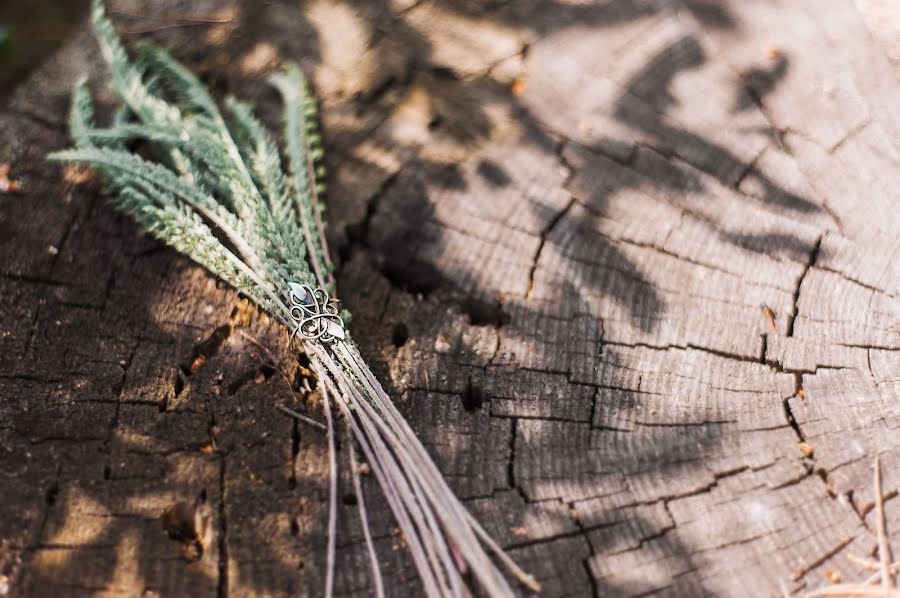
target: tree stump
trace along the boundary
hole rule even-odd
[[[368,359],[461,498],[517,561],[541,580],[545,595],[779,595],[869,575],[846,557],[875,555],[872,458],[881,455],[889,532],[900,527],[900,87],[885,49],[898,32],[887,8],[873,36],[852,3],[703,1],[575,3],[414,1],[267,3],[209,0],[189,3],[116,0],[109,11],[127,42],[147,34],[171,49],[217,91],[254,99],[270,122],[278,121],[276,96],[262,81],[284,59],[300,60],[321,99],[329,172],[328,221],[339,264],[339,295],[354,315],[350,327]],[[0,159],[21,191],[0,195],[0,576],[0,595],[320,595],[324,584],[328,470],[324,434],[275,410],[281,404],[321,420],[321,408],[304,391],[305,369],[289,357],[288,334],[231,290],[112,211],[89,172],[47,164],[43,156],[68,144],[65,124],[70,88],[83,72],[100,91],[106,75],[86,25],[14,94],[0,119]],[[389,595],[416,595],[422,589],[374,478],[364,475],[364,492]],[[353,489],[346,474],[340,488],[337,593],[367,596],[371,586]],[[349,444],[337,456],[347,472]]]

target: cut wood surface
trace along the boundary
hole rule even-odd
[[[194,2],[110,1],[110,14],[128,42],[146,35],[169,47],[218,92],[252,98],[275,126],[278,102],[263,80],[284,59],[298,59],[316,84],[326,141],[330,243],[337,250],[339,295],[354,316],[349,329],[459,496],[550,596],[682,595],[777,596],[871,575],[847,556],[878,560],[871,462],[880,454],[888,535],[900,551],[900,89],[896,56],[897,11],[878,2],[623,1],[589,4],[556,1]],[[207,273],[152,239],[110,208],[89,172],[45,163],[45,153],[65,146],[69,90],[82,73],[101,91],[106,73],[86,24],[13,95],[0,116],[0,161],[22,190],[0,201],[0,596],[320,595],[324,586],[328,466],[325,434],[275,408],[281,405],[322,422],[321,407],[305,392],[306,370],[291,359],[287,332]],[[422,592],[413,567],[373,476],[363,476],[363,490],[388,593],[398,597]],[[339,495],[337,595],[368,596],[372,587],[353,485],[345,474]],[[346,441],[337,455],[346,472],[350,457]]]

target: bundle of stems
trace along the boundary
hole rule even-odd
[[[292,63],[268,80],[283,97],[284,155],[249,105],[228,97],[224,115],[202,83],[164,50],[147,43],[140,44],[132,63],[107,17],[101,0],[93,1],[92,21],[100,47],[111,73],[110,89],[121,103],[109,127],[96,126],[89,90],[83,80],[74,89],[69,125],[75,148],[51,154],[51,160],[91,165],[110,191],[114,206],[127,213],[155,236],[229,283],[294,332],[295,348],[308,353],[321,395],[328,428],[330,495],[325,596],[332,596],[334,581],[337,475],[333,410],[339,411],[381,487],[400,528],[428,596],[462,596],[470,594],[463,577],[469,573],[489,596],[514,596],[514,590],[495,563],[499,562],[524,586],[536,592],[540,586],[505,554],[457,499],[416,436],[365,363],[328,296],[335,293],[320,196],[324,172],[315,101],[299,68]],[[352,477],[371,565],[373,587],[378,597],[384,594],[377,554],[370,534],[355,455],[350,448]],[[140,154],[131,150],[138,142]]]

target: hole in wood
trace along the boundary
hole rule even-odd
[[[395,347],[399,348],[406,344],[409,337],[408,327],[405,323],[401,322],[394,325],[392,332],[392,342]]]
[[[466,411],[473,411],[480,408],[483,404],[483,393],[479,385],[473,384],[471,377],[470,377],[465,391],[462,396],[462,400],[463,406]]]
[[[494,326],[499,328],[510,321],[509,315],[503,312],[502,306],[499,301],[489,301],[473,297],[469,297],[462,302],[461,309],[469,318],[470,324],[477,326]]]

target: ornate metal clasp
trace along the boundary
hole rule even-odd
[[[340,316],[336,305],[325,290],[295,283],[289,283],[291,304],[290,309],[291,317],[297,325],[292,334],[292,338],[298,334],[307,340],[317,340],[324,343],[330,343],[336,340],[343,340],[345,337],[343,321]]]

